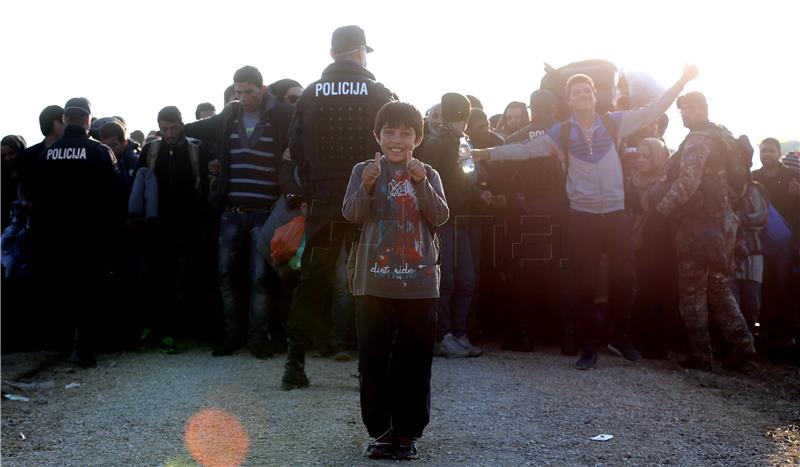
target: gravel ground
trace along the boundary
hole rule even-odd
[[[743,373],[686,371],[670,361],[644,361],[636,365],[604,353],[593,371],[580,372],[573,369],[574,358],[561,356],[555,348],[527,354],[504,352],[488,344],[484,357],[458,360],[434,359],[431,422],[421,440],[419,465],[729,465],[800,465],[800,369],[763,362],[750,364]],[[165,466],[212,465],[221,456],[226,465],[241,458],[243,465],[372,465],[396,461],[370,461],[360,456],[367,435],[360,418],[356,363],[310,358],[306,367],[313,384],[308,389],[285,392],[279,389],[284,355],[262,362],[244,351],[227,358],[211,358],[208,349],[194,348],[173,356],[154,352],[113,354],[100,357],[98,369],[76,370],[43,354],[3,355],[3,392],[28,396],[29,402],[2,400],[2,465],[7,466],[130,465]],[[600,433],[615,436],[607,443],[589,440]],[[34,388],[14,383],[40,383]],[[81,386],[64,389],[71,382]]]

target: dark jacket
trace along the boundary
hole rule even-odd
[[[196,184],[194,173],[189,154],[189,144],[185,136],[175,144],[171,146],[162,140],[159,145],[159,150],[154,169],[158,187],[159,220],[166,225],[189,228],[189,223],[196,227],[204,218],[205,198],[207,174],[207,159],[201,151],[199,169],[199,188]],[[139,158],[137,168],[148,167],[149,153],[152,142],[144,146],[142,154]]]
[[[126,208],[125,187],[115,165],[115,159],[109,147],[89,138],[85,128],[71,125],[65,129],[63,137],[41,153],[34,164],[31,180],[30,191],[33,208],[31,223],[35,241],[37,256],[55,262],[64,257],[79,258],[83,261],[101,261],[103,256],[108,254],[108,247],[114,239],[125,218]]]
[[[237,128],[241,112],[240,104],[235,101],[229,104],[217,115],[185,125],[185,134],[190,137],[199,139],[208,144],[214,145],[221,151],[215,155],[219,158],[220,166],[220,172],[217,181],[209,195],[209,202],[214,206],[223,205],[227,197],[230,174],[230,134]],[[288,145],[288,132],[294,109],[291,105],[283,102],[273,96],[265,94],[262,103],[261,111],[275,130],[275,140],[276,154],[278,159]]]
[[[472,215],[473,195],[473,187],[470,175],[464,173],[458,161],[459,148],[460,140],[450,133],[446,133],[441,136],[426,136],[422,143],[414,152],[415,157],[428,164],[440,174],[450,213],[450,218],[448,222],[455,221],[458,216],[462,216],[461,222],[465,221],[464,216]]]
[[[359,64],[349,61],[339,61],[331,64],[323,71],[322,77],[304,90],[298,102],[291,130],[290,146],[292,159],[300,168],[304,182],[327,182],[331,191],[343,196],[352,169],[355,164],[374,157],[380,149],[373,135],[374,120],[378,110],[387,102],[396,98],[386,87],[375,81],[375,76]]]

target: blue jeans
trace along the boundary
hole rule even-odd
[[[470,238],[470,230],[469,226],[447,223],[439,228],[439,233],[441,248],[441,273],[440,296],[438,303],[437,340],[441,340],[446,334],[451,333],[457,337],[465,335],[467,327],[467,320],[475,290],[476,278]]]
[[[250,285],[248,344],[265,343],[269,318],[270,295],[267,290],[280,284],[275,272],[258,253],[254,237],[269,215],[269,211],[237,212],[226,210],[221,217],[220,224],[218,258],[219,286],[223,304],[223,310],[226,323],[226,338],[235,340],[242,331],[238,314],[241,292],[248,288],[237,280],[241,260],[247,261]]]

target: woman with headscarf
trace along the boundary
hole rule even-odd
[[[645,204],[650,197],[648,193],[659,190],[660,182],[665,173],[669,150],[661,140],[656,138],[644,138],[637,145],[637,158],[634,173],[627,179],[626,190],[626,204],[634,223],[634,248],[636,264],[637,284],[636,305],[632,319],[634,342],[647,358],[666,358],[669,349],[673,320],[677,317],[676,288],[676,274],[669,274],[677,270],[669,265],[675,265],[672,229],[646,214]]]

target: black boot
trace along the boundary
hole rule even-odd
[[[290,340],[288,344],[287,355],[287,360],[285,366],[285,370],[282,379],[282,390],[289,390],[308,387],[310,383],[308,378],[304,370],[305,364],[305,348],[299,344]]]
[[[573,323],[569,322],[565,322],[563,330],[562,343],[561,351],[562,355],[571,356],[576,356],[578,353],[575,347],[574,342],[575,327]]]
[[[76,365],[82,368],[89,368],[96,367],[96,359],[94,353],[93,346],[90,341],[88,336],[86,335],[86,331],[78,327],[75,331],[73,347],[71,354],[68,358],[68,362]]]

